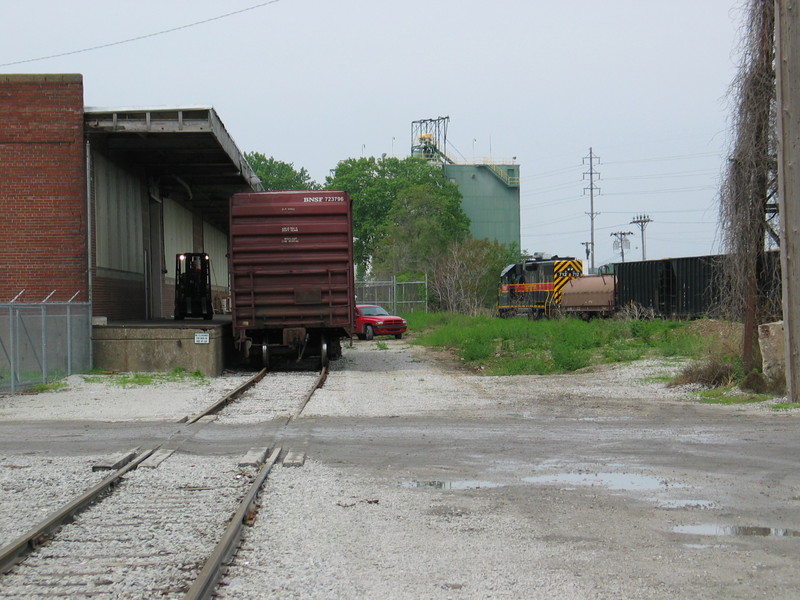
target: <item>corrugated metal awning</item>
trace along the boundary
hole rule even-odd
[[[187,107],[122,107],[106,108],[88,107],[83,110],[87,137],[94,148],[119,163],[141,168],[151,181],[163,191],[173,186],[187,196],[192,207],[200,211],[205,219],[224,231],[228,230],[228,208],[230,195],[244,191],[259,191],[263,189],[260,181],[230,136],[213,108],[201,106]]]

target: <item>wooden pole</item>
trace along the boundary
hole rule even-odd
[[[800,79],[800,2],[796,0],[775,0],[776,13],[776,39],[778,146],[778,191],[781,220],[781,254],[784,325],[786,348],[786,375],[790,402],[800,402],[800,268],[800,170]]]

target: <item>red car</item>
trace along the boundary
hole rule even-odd
[[[384,308],[376,305],[357,305],[355,310],[356,322],[355,331],[359,339],[372,340],[375,335],[393,335],[397,339],[401,339],[403,334],[407,329],[407,324],[406,320],[400,317],[390,315]]]

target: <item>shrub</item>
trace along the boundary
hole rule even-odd
[[[736,378],[737,370],[736,366],[732,362],[715,358],[711,358],[704,361],[693,363],[684,368],[678,376],[672,381],[670,385],[683,385],[695,383],[710,387],[724,387],[732,385]]]

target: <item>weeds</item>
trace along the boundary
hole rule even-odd
[[[169,372],[137,373],[120,373],[97,375],[83,375],[84,382],[91,383],[110,382],[121,387],[145,386],[162,383],[187,381],[194,380],[196,384],[200,385],[206,383],[206,377],[198,370],[190,372],[182,368],[176,368]]]
[[[684,327],[684,323],[658,320],[635,322],[606,319],[598,319],[588,322],[571,318],[541,320],[537,321],[518,318],[469,317],[445,313],[407,314],[410,330],[415,332],[415,343],[453,350],[465,364],[493,375],[540,374],[571,372],[594,364],[631,361],[648,356],[696,356],[701,345],[695,334]]]
[[[32,386],[29,391],[32,393],[39,393],[63,390],[67,388],[68,384],[63,380],[60,380],[49,383],[40,383]]]
[[[709,404],[717,404],[730,405],[747,404],[763,402],[772,398],[772,396],[762,394],[748,393],[737,391],[734,389],[715,388],[701,391],[696,393],[701,402]]]
[[[781,403],[777,403],[770,405],[770,409],[777,411],[786,411],[794,409],[800,408],[800,404],[796,403],[788,402],[783,402]]]

